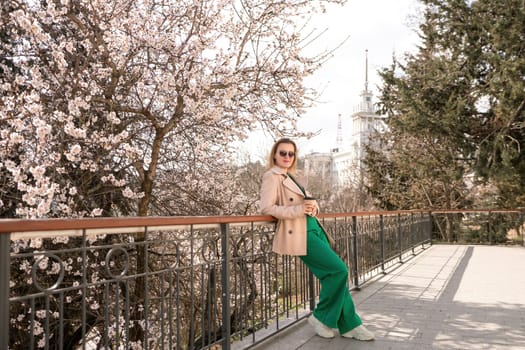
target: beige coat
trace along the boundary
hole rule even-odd
[[[264,173],[262,180],[260,199],[260,210],[265,215],[270,215],[278,219],[277,227],[273,241],[273,251],[280,254],[293,255],[306,255],[306,248],[307,244],[306,237],[306,216],[303,208],[304,194],[294,181],[290,178],[279,167],[273,167]],[[300,183],[304,188],[306,184],[301,177],[294,176],[294,179]]]

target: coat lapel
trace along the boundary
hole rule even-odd
[[[279,168],[275,167],[271,170],[275,173],[279,174],[283,176],[283,186],[284,186],[290,190],[300,195],[304,196],[303,192],[293,180],[284,172]]]
[[[298,186],[290,177],[286,176],[286,177],[283,182],[283,185],[292,191],[300,195],[304,196],[304,194],[303,192]]]

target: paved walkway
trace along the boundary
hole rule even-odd
[[[457,349],[466,350],[475,349],[512,350],[525,349],[525,247],[484,246],[467,246],[435,245],[389,273],[364,286],[361,290],[352,292],[355,303],[365,325],[376,334],[376,341],[364,342],[342,338],[326,339],[317,336],[305,320],[260,345],[254,349],[303,350],[394,350]]]

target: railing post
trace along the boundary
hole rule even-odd
[[[310,270],[308,270],[309,282],[309,290],[310,294],[309,303],[310,311],[314,311],[316,304],[315,289],[314,276],[312,271]]]
[[[309,299],[309,303],[310,311],[312,312],[315,310],[316,304],[315,286],[315,282],[313,273],[309,268],[308,271],[308,285],[310,298]],[[337,225],[334,225],[334,232],[338,231],[337,230]],[[324,220],[323,218],[322,224],[324,227]]]
[[[410,221],[411,219],[410,225],[411,229],[409,234],[410,240],[410,244],[412,252],[412,255],[415,255],[415,241],[413,233],[413,229],[414,230],[418,231],[419,229],[414,223],[414,213],[410,213]]]
[[[358,233],[357,226],[357,218],[354,214],[354,216],[352,216],[353,228],[353,252],[354,278],[354,285],[356,290],[359,290],[359,286],[358,265],[358,242],[357,237]]]
[[[9,339],[9,319],[10,315],[9,310],[9,293],[10,271],[10,234],[0,234],[0,349],[8,349]]]
[[[222,298],[222,334],[223,338],[222,347],[223,350],[229,350],[231,347],[231,343],[230,304],[230,289],[229,285],[230,275],[230,260],[229,237],[229,225],[225,223],[220,223],[221,237],[221,251],[222,263],[221,276]]]
[[[380,214],[379,228],[380,236],[380,244],[381,264],[381,269],[383,274],[387,274],[385,272],[385,251],[384,232],[384,219],[383,214]]]
[[[491,219],[492,221],[491,211],[489,211],[488,214],[488,218],[487,227],[488,235],[489,245],[491,245],[493,244],[492,239],[492,226]]]
[[[399,252],[399,261],[401,264],[403,263],[402,258],[403,249],[402,242],[402,238],[401,219],[401,215],[402,214],[398,213],[397,218],[397,228],[398,234]]]
[[[431,246],[433,242],[433,240],[432,242],[433,236],[432,232],[433,224],[433,218],[432,211],[429,211],[428,214],[428,227],[429,241]]]
[[[525,236],[523,228],[524,222],[524,217],[525,215],[524,210],[521,210],[520,213],[520,227],[518,231],[520,233],[521,233],[522,242],[522,246],[525,246]]]

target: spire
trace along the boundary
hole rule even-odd
[[[368,92],[368,49],[366,49],[365,52],[365,90],[363,91]]]
[[[338,119],[337,132],[336,145],[337,149],[341,149],[342,143],[342,129],[341,114],[338,114]]]
[[[374,113],[374,109],[372,101],[373,94],[372,93],[368,88],[368,82],[369,84],[368,75],[368,49],[366,49],[365,52],[365,87],[361,94],[362,100],[358,107],[356,108],[356,112],[373,113]]]

